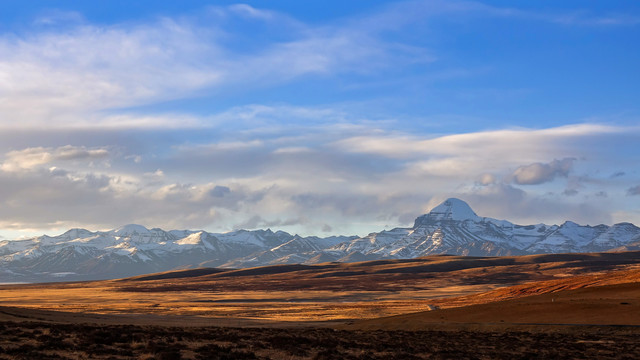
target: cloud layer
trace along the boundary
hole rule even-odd
[[[164,121],[160,118],[131,117],[125,114],[111,115],[103,113],[108,110],[133,107],[196,96],[203,92],[238,92],[290,82],[299,77],[313,75],[333,75],[343,73],[366,73],[393,66],[432,60],[423,49],[387,42],[358,26],[339,26],[315,27],[306,25],[277,12],[254,8],[248,5],[234,5],[226,7],[211,7],[198,17],[162,17],[149,24],[124,24],[101,26],[79,21],[69,26],[53,27],[47,31],[0,35],[0,127],[16,127],[41,125],[54,126],[170,126],[181,120]],[[259,31],[273,32],[274,40],[268,41],[253,40],[253,34],[234,31],[234,23],[245,23]]]
[[[605,142],[612,136],[635,134],[640,141],[640,132],[636,129],[579,125],[538,130],[503,130],[423,138],[356,123],[337,131],[330,124],[316,125],[296,130],[297,137],[281,131],[267,135],[262,132],[234,134],[243,141],[225,139],[197,144],[183,142],[189,136],[173,130],[174,141],[162,144],[163,152],[159,153],[153,145],[160,133],[148,132],[138,142],[109,147],[70,145],[55,147],[35,147],[6,151],[0,158],[0,192],[2,227],[9,229],[63,228],[73,226],[108,228],[131,222],[149,226],[203,228],[220,231],[241,227],[275,227],[303,233],[360,233],[389,226],[408,225],[418,216],[449,196],[457,196],[469,202],[479,214],[525,223],[567,219],[591,224],[612,222],[612,218],[602,204],[615,201],[615,194],[634,195],[633,191],[621,177],[610,177],[607,164],[599,162],[592,147],[578,144]],[[85,132],[82,139],[88,144],[103,135]],[[218,130],[199,130],[206,133],[213,135]],[[600,172],[583,172],[598,167]]]
[[[275,227],[305,234],[336,233],[362,233],[413,223],[413,219],[451,195],[467,200],[478,214],[523,223],[573,221],[594,224],[616,221],[640,221],[635,201],[640,175],[636,169],[640,132],[633,114],[618,122],[606,118],[569,117],[563,122],[545,118],[504,123],[502,111],[535,102],[529,109],[547,108],[547,103],[529,94],[544,93],[540,88],[525,88],[515,80],[503,88],[486,79],[508,79],[512,76],[501,62],[465,63],[468,38],[480,22],[543,24],[554,29],[634,27],[638,18],[597,13],[548,13],[496,7],[477,2],[437,1],[392,2],[367,12],[328,21],[302,21],[283,12],[244,5],[206,7],[194,15],[158,16],[145,20],[116,23],[91,23],[79,13],[50,12],[35,21],[33,27],[0,33],[0,204],[0,228],[7,230],[57,231],[74,226],[102,229],[133,223],[169,228],[199,228],[221,231],[237,228]],[[499,104],[499,111],[468,114],[458,109],[477,111]],[[463,41],[461,49],[443,48],[441,43]]]

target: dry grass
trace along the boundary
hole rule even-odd
[[[107,325],[26,323],[0,322],[0,359],[165,359],[371,359],[527,359],[534,358],[557,359],[589,358],[608,359],[625,358],[632,359],[640,357],[640,349],[637,345],[637,333],[616,329],[583,329],[569,333],[537,333],[517,331],[483,332],[455,331],[345,331],[326,329],[211,328]]]
[[[373,319],[355,321],[340,328],[347,329],[419,330],[432,329],[468,329],[479,330],[483,328],[493,330],[514,328],[547,331],[551,329],[569,326],[592,326],[590,325],[625,327],[640,333],[640,283],[636,282],[551,292],[539,295],[466,306]]]
[[[640,253],[582,254],[495,258],[433,257],[411,260],[311,266],[281,266],[232,271],[192,270],[111,281],[3,286],[0,293],[0,359],[395,359],[431,359],[640,358],[637,339],[640,329]],[[442,309],[424,312],[437,304]]]
[[[529,295],[542,289],[527,290],[527,284],[538,281],[556,282],[564,286],[586,274],[590,276],[637,268],[640,264],[640,252],[614,254],[571,254],[489,258],[469,258],[454,256],[435,256],[417,259],[344,264],[329,263],[312,266],[290,265],[238,270],[189,270],[121,280],[89,282],[0,286],[0,306],[67,312],[71,322],[85,316],[90,321],[122,321],[138,323],[177,324],[181,321],[188,325],[223,325],[234,326],[281,323],[316,322],[374,318],[428,310],[433,305],[444,307],[461,306]],[[579,286],[592,286],[603,282],[592,281]],[[104,315],[119,315],[110,320]],[[516,290],[505,288],[520,285]]]

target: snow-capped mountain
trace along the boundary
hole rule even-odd
[[[26,240],[0,241],[0,282],[81,280],[115,278],[182,268],[201,267],[246,267],[277,264],[340,261],[346,262],[396,258],[410,258],[436,254],[447,254],[485,256],[572,252],[596,252],[634,248],[640,243],[640,228],[628,222],[612,225],[584,226],[568,221],[560,225],[517,225],[505,220],[480,217],[463,201],[451,198],[445,201],[430,212],[417,218],[411,228],[397,228],[363,236],[302,237],[281,231],[261,230],[240,230],[221,234],[202,231],[149,229],[133,224],[105,232],[73,229],[54,237],[44,235]]]

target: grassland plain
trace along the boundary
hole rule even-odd
[[[454,256],[434,256],[416,259],[343,264],[287,265],[235,270],[213,269],[191,269],[116,280],[93,282],[5,285],[0,288],[0,352],[4,358],[51,358],[244,359],[331,359],[336,358],[371,359],[386,358],[409,359],[448,358],[639,358],[640,319],[640,252],[609,254],[570,254],[474,258]]]

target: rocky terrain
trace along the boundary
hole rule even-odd
[[[568,221],[560,225],[517,225],[507,221],[478,216],[466,203],[458,199],[448,199],[425,215],[418,217],[411,228],[397,228],[363,236],[302,237],[281,231],[263,230],[239,230],[227,233],[210,233],[205,231],[148,229],[139,225],[127,225],[115,230],[94,232],[83,229],[72,229],[58,236],[44,236],[23,240],[6,240],[0,242],[0,282],[31,282],[108,279],[185,268],[209,267],[228,268],[242,268],[278,264],[314,264],[328,262],[348,262],[390,259],[406,259],[437,254],[476,256],[494,256],[635,250],[640,242],[640,228],[630,223],[590,226],[581,225]]]

